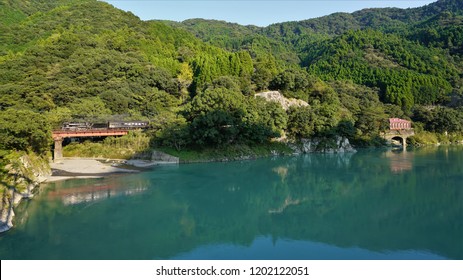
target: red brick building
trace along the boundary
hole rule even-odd
[[[411,129],[411,122],[407,120],[396,118],[390,118],[389,121],[390,126],[390,130],[400,130]]]

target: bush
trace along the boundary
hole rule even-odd
[[[138,131],[131,131],[129,134],[121,137],[108,137],[101,142],[97,143],[86,141],[83,143],[72,143],[63,147],[63,155],[66,157],[80,157],[103,158],[124,159],[128,159],[139,153],[141,153],[149,149],[150,138],[143,133]]]

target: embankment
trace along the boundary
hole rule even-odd
[[[0,211],[0,233],[8,230],[13,226],[14,206],[18,204],[23,199],[31,198],[34,194],[34,190],[40,183],[45,181],[51,174],[51,169],[46,158],[37,155],[31,152],[12,152],[4,158],[6,164],[3,169],[4,173],[0,175],[0,188],[1,192]]]

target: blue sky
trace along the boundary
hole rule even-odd
[[[287,1],[275,0],[271,1],[257,0],[252,1],[238,0],[208,0],[204,1],[188,0],[179,1],[175,0],[170,1],[166,0],[103,0],[120,9],[132,12],[143,20],[158,19],[180,21],[192,18],[200,18],[222,20],[246,25],[251,24],[259,26],[266,26],[272,23],[308,19],[322,16],[337,12],[353,12],[364,8],[385,7],[393,7],[406,8],[423,6],[438,0],[385,0],[381,1],[363,0],[327,0],[323,1],[319,0],[305,0]]]

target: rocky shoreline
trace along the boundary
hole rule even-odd
[[[326,140],[322,139],[315,138],[311,139],[301,139],[301,141],[297,143],[293,143],[289,144],[291,148],[295,151],[295,154],[302,154],[313,153],[317,152],[330,154],[347,153],[354,153],[358,151],[352,147],[349,141],[346,137],[337,136],[331,141],[327,142]]]
[[[24,199],[29,199],[33,197],[35,188],[40,184],[46,181],[48,177],[52,175],[50,167],[47,160],[32,153],[23,152],[18,154],[10,160],[10,163],[5,168],[8,172],[7,176],[2,180],[3,190],[2,197],[0,203],[0,232],[8,231],[13,225],[13,219],[15,215],[14,211],[14,207],[20,203]]]

